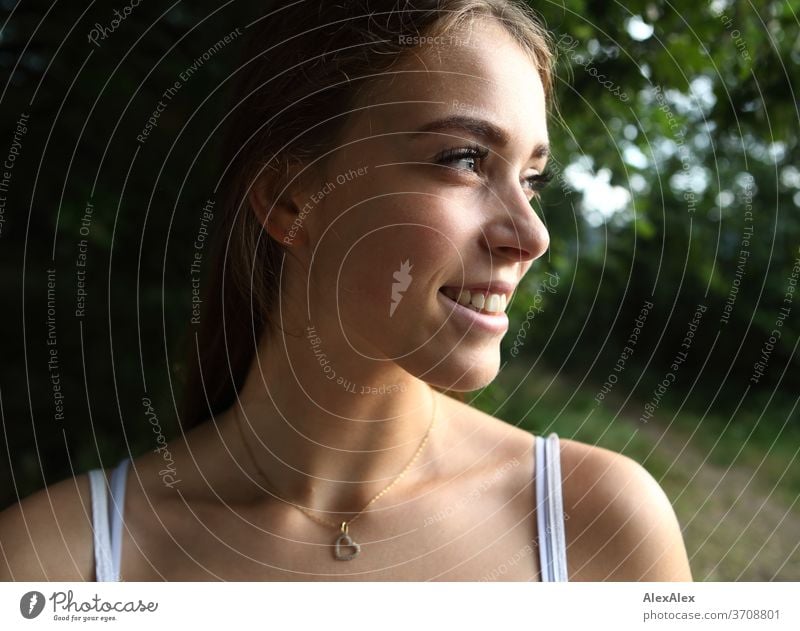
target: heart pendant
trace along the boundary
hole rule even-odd
[[[335,558],[338,560],[352,560],[360,551],[360,545],[353,540],[348,534],[342,532],[335,542]],[[347,552],[342,549],[348,547],[352,548],[350,552]]]

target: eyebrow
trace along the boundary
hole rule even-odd
[[[495,146],[504,147],[509,144],[511,137],[509,133],[488,120],[462,115],[454,115],[434,120],[425,124],[415,132],[410,132],[411,139],[415,139],[420,135],[432,132],[440,132],[450,130],[461,130],[482,138]],[[537,143],[531,155],[532,159],[547,158],[550,154],[550,149],[548,143]]]

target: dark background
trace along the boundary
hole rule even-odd
[[[550,431],[629,454],[653,473],[672,499],[685,535],[696,580],[800,580],[798,497],[800,493],[798,396],[800,296],[783,303],[800,255],[798,112],[798,2],[760,2],[758,8],[737,1],[700,3],[679,15],[666,2],[535,4],[559,43],[558,104],[550,127],[555,177],[540,208],[551,235],[551,247],[517,296],[503,348],[504,371],[487,390],[473,394],[475,405],[538,433]],[[142,3],[96,46],[86,39],[96,23],[108,27],[125,3],[28,2],[2,2],[0,160],[11,152],[20,115],[29,115],[0,216],[2,307],[0,317],[0,415],[1,419],[0,506],[6,506],[49,483],[156,447],[142,398],[150,398],[168,440],[179,433],[176,410],[191,309],[190,263],[203,205],[212,195],[221,170],[217,155],[228,87],[243,36],[226,45],[200,65],[169,101],[144,144],[136,139],[167,88],[220,39],[259,16],[258,3]],[[705,307],[684,360],[661,398],[655,394],[680,349],[699,304]],[[80,238],[87,238],[85,316],[75,317]],[[654,304],[623,370],[614,370],[645,301]],[[55,346],[48,346],[48,269],[55,269]],[[50,353],[56,347],[64,417],[56,417]],[[512,345],[533,304],[540,306],[521,345]],[[767,346],[782,305],[789,306],[775,347]],[[90,201],[94,209],[87,235],[81,236],[81,220]],[[753,364],[769,349],[768,360],[756,384]],[[597,396],[610,374],[618,379],[602,401]],[[553,291],[542,289],[548,272],[560,278]],[[741,262],[742,239],[751,229],[747,258]],[[645,424],[641,416],[655,399],[658,407]]]

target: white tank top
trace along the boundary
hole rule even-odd
[[[542,582],[568,582],[561,480],[559,440],[557,434],[553,432],[546,437],[535,436],[535,490],[537,501],[537,522],[539,557]],[[113,470],[108,491],[103,470],[97,469],[89,471],[89,476],[92,501],[96,581],[119,581],[120,573],[121,543],[126,478],[130,460],[126,457]]]

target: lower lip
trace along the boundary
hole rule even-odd
[[[508,316],[504,311],[497,314],[487,314],[478,312],[468,307],[466,307],[453,300],[440,291],[438,291],[439,299],[444,301],[450,312],[452,318],[469,325],[473,328],[483,331],[493,333],[503,333],[508,329],[509,323]]]

